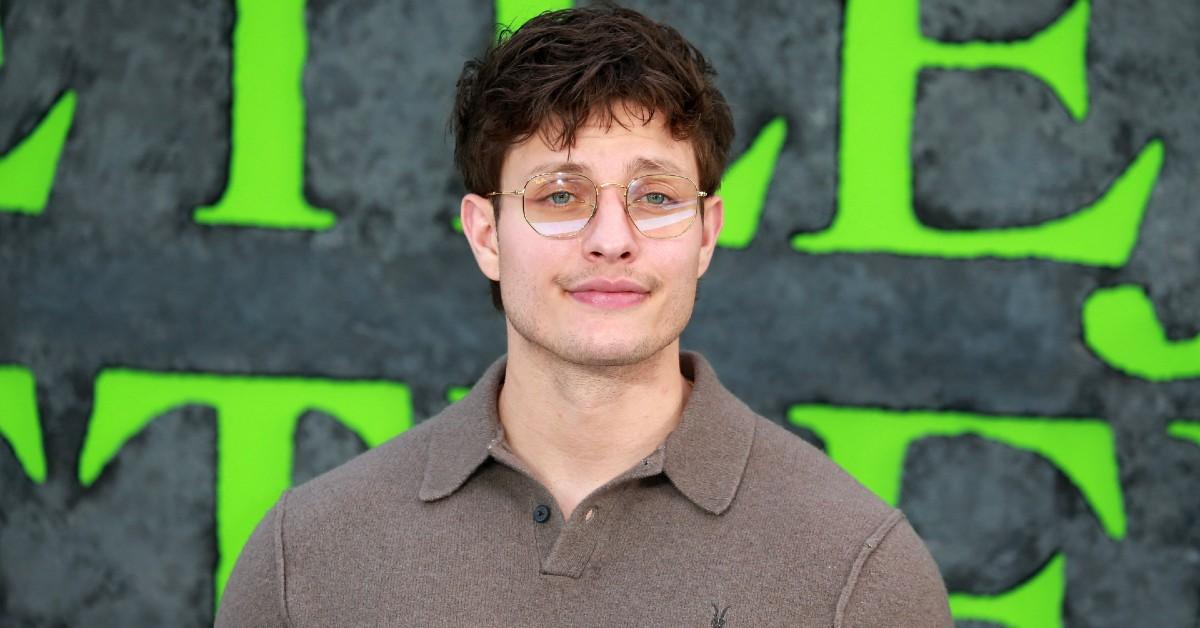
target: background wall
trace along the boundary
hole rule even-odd
[[[731,220],[683,344],[706,353],[728,386],[758,411],[817,443],[879,494],[904,509],[940,564],[960,626],[1200,626],[1200,106],[1200,3],[1175,1],[814,0],[803,2],[629,2],[677,27],[712,57],[737,119],[737,159],[724,184]],[[504,350],[502,322],[453,222],[461,192],[444,126],[462,61],[484,49],[495,27],[562,2],[259,1],[5,0],[0,5],[0,506],[0,625],[203,625],[245,536],[279,493],[434,414]]]

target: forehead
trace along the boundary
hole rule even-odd
[[[624,178],[655,172],[667,172],[696,178],[698,169],[691,140],[678,140],[673,137],[662,115],[657,115],[645,122],[641,119],[618,115],[607,125],[592,120],[576,129],[574,144],[563,147],[554,147],[547,143],[545,133],[536,133],[526,140],[511,147],[502,166],[501,179],[506,182],[514,182],[539,173],[559,171],[576,172],[607,180]]]

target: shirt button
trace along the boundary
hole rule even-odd
[[[533,509],[533,520],[537,523],[544,523],[550,518],[550,507],[540,504]]]

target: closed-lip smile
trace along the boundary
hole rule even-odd
[[[639,282],[629,279],[615,279],[593,278],[571,286],[567,291],[575,301],[603,309],[620,309],[637,305],[648,298],[649,290]]]

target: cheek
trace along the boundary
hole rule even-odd
[[[521,286],[523,290],[534,289],[552,282],[559,269],[566,268],[566,253],[563,249],[570,244],[546,239],[535,234],[515,233],[505,233],[506,228],[502,225],[500,236],[500,246],[499,265],[502,284],[508,283]],[[517,225],[527,231],[531,231],[525,223]],[[532,234],[533,238],[525,237]]]
[[[525,241],[524,234],[517,227],[527,227],[519,214],[514,213],[505,215],[497,231],[499,259],[499,264],[502,276],[502,281],[512,281],[519,280],[527,263],[524,257],[529,248],[531,243]]]
[[[701,258],[698,245],[693,244],[689,246],[680,246],[673,254],[669,262],[670,274],[674,280],[684,282],[689,281],[693,282],[698,278]]]

